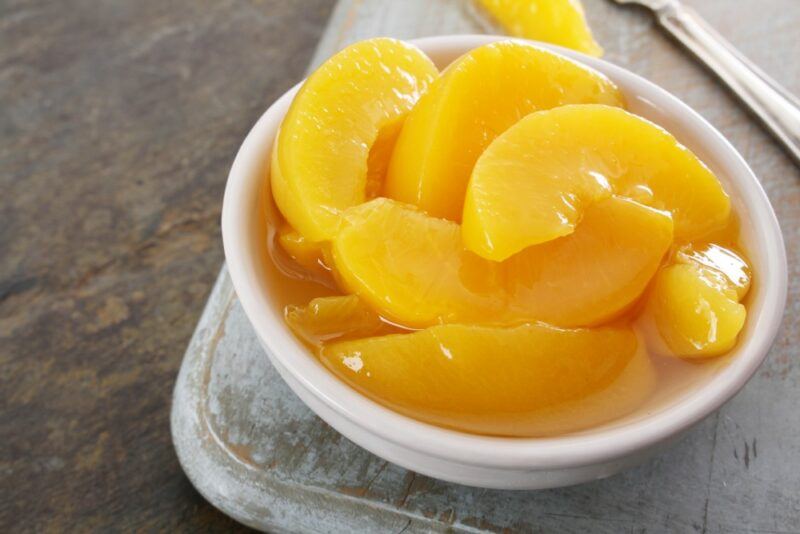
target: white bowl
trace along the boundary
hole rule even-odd
[[[779,328],[786,297],[787,278],[786,257],[778,222],[762,187],[744,160],[721,134],[693,110],[661,88],[615,65],[558,47],[536,43],[594,68],[615,81],[626,95],[630,110],[666,127],[715,171],[732,197],[742,223],[742,240],[757,276],[749,301],[747,322],[730,364],[658,405],[646,405],[627,417],[569,436],[535,439],[486,437],[444,429],[403,416],[364,397],[331,374],[291,333],[269,291],[265,274],[267,257],[258,200],[260,183],[268,176],[270,151],[276,131],[298,87],[287,92],[264,113],[246,137],[233,164],[226,187],[222,215],[222,231],[227,264],[237,295],[269,358],[291,388],[314,412],[346,437],[375,454],[411,470],[449,481],[490,488],[531,489],[568,485],[608,476],[645,458],[721,406],[743,386],[764,359]],[[472,48],[506,37],[478,35],[454,35],[414,40],[441,68]]]

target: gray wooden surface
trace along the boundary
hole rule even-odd
[[[763,183],[782,223],[790,266],[789,302],[782,329],[767,361],[742,392],[670,450],[642,466],[609,479],[575,487],[535,492],[508,492],[464,487],[419,476],[379,459],[346,440],[311,413],[282,382],[261,351],[223,269],[184,360],[175,393],[172,424],[177,448],[186,472],[201,492],[217,507],[249,525],[270,530],[336,532],[376,530],[419,531],[452,529],[467,532],[499,531],[610,532],[800,532],[800,367],[797,362],[800,339],[800,171],[738,103],[701,67],[656,28],[644,10],[619,8],[604,0],[584,0],[588,17],[610,60],[648,78],[685,100],[724,133],[743,154]],[[480,32],[487,29],[464,0],[340,0],[319,46],[314,64],[351,41],[379,34],[405,38],[446,33]],[[753,60],[796,93],[800,93],[800,4],[797,0],[688,1]]]

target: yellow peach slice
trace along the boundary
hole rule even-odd
[[[466,194],[463,217],[463,238],[467,248],[488,259],[502,260],[527,247],[572,233],[587,204],[614,193],[672,213],[675,226],[675,238],[680,241],[689,241],[724,225],[730,215],[730,201],[715,175],[691,152],[666,131],[651,122],[618,108],[601,105],[571,105],[528,115],[496,139],[485,151],[475,165]]]
[[[354,295],[319,297],[312,300],[305,306],[288,305],[285,310],[285,319],[294,332],[301,338],[312,345],[318,345],[325,341],[345,337],[363,337],[377,335],[384,329],[385,324],[377,314],[358,297]]]
[[[463,431],[506,436],[537,436],[574,431],[611,420],[633,411],[654,388],[653,370],[647,356],[637,349],[636,337],[628,328],[608,328],[565,330],[543,325],[526,324],[510,328],[467,325],[439,325],[417,332],[333,343],[322,348],[320,353],[322,362],[347,383],[370,398],[410,417]]]
[[[696,264],[706,268],[708,276],[716,278],[718,283],[725,289],[734,291],[736,295],[735,299],[739,301],[748,293],[752,278],[751,270],[745,259],[739,254],[731,249],[712,243],[702,245],[685,245],[678,250],[675,256],[675,263]]]
[[[277,240],[281,247],[297,264],[310,271],[327,270],[327,265],[324,258],[325,254],[324,249],[325,245],[322,243],[311,242],[288,225],[282,225],[277,232]]]
[[[670,215],[626,199],[611,197],[589,207],[580,223],[571,235],[528,248],[506,260],[511,308],[523,315],[561,326],[582,326],[596,324],[611,318],[628,307],[643,293],[672,243],[673,227]]]
[[[348,292],[359,295],[383,316],[404,325],[415,327],[445,322],[477,321],[502,315],[507,307],[499,267],[463,249],[458,225],[449,221],[430,217],[412,206],[381,198],[347,210],[342,228],[332,242],[332,256],[339,280]]]
[[[659,332],[669,348],[678,356],[690,358],[715,356],[728,351],[735,345],[738,334],[745,322],[746,308],[737,301],[737,293],[717,276],[715,270],[693,263],[678,263],[664,268],[656,277],[653,288],[648,300],[648,313],[652,314]]]
[[[332,243],[332,254],[336,272],[347,291],[359,295],[383,316],[405,325],[420,327],[441,323],[511,324],[532,320],[540,320],[564,326],[592,324],[612,316],[640,295],[671,242],[672,223],[668,215],[627,200],[607,199],[588,210],[584,221],[573,235],[527,250],[503,263],[486,260],[464,249],[458,225],[450,221],[431,217],[408,205],[385,199],[376,199],[348,211],[343,227]]]
[[[392,144],[403,119],[438,73],[430,59],[416,47],[393,39],[375,38],[354,44],[330,58],[307,79],[295,97],[282,123],[273,150],[271,169],[272,190],[277,205],[290,224],[304,237],[312,241],[329,240],[337,230],[341,211],[365,201],[369,192],[374,195],[379,186],[374,183],[378,178],[367,167],[371,159],[388,159],[388,145]],[[374,145],[378,156],[371,158],[369,153]]]
[[[570,103],[597,103],[623,105],[622,95],[614,84],[601,74],[559,55],[529,45],[507,41],[494,43],[477,48],[459,58],[446,69],[412,110],[402,128],[391,159],[384,192],[388,197],[419,206],[430,215],[460,222],[465,191],[474,163],[492,140],[524,116],[536,110],[548,109]]]
[[[579,0],[478,0],[481,5],[510,35],[547,42],[573,49],[595,57],[601,56],[603,51],[594,39],[586,20],[583,8]]]

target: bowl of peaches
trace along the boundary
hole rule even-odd
[[[747,382],[768,352],[781,320],[786,294],[786,259],[778,223],[759,182],[737,152],[714,128],[674,96],[618,66],[558,47],[492,36],[462,35],[403,41],[381,37],[352,44],[323,63],[307,79],[277,100],[250,131],[234,161],[225,192],[222,227],[227,266],[239,299],[268,357],[292,390],[325,421],[354,442],[389,461],[430,476],[476,486],[514,489],[556,487],[604,477],[645,459],[718,408]]]

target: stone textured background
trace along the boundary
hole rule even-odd
[[[334,0],[195,0],[97,1],[0,0],[0,531],[60,531],[110,529],[231,529],[239,526],[216,511],[194,491],[180,469],[170,441],[168,408],[179,363],[222,261],[219,219],[223,186],[236,149],[254,121],[272,100],[302,77]]]

